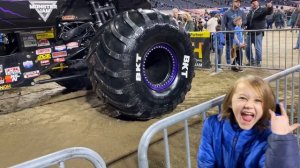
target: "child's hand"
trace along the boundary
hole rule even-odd
[[[284,108],[281,102],[280,105],[281,114],[280,116],[276,116],[275,112],[271,110],[269,110],[269,111],[271,115],[271,127],[272,133],[279,135],[285,135],[291,132],[299,127],[300,127],[300,124],[298,123],[291,125],[289,123],[289,119],[287,113]]]
[[[240,45],[241,48],[245,48],[245,44],[243,43],[241,44]]]

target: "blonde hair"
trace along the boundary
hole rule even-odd
[[[187,12],[185,12],[183,16],[185,18],[188,20],[192,20],[192,19],[191,15]]]
[[[226,119],[226,118],[232,120],[230,121],[236,123],[231,106],[232,104],[232,98],[235,92],[238,85],[238,84],[243,83],[250,87],[254,89],[258,95],[262,98],[263,113],[262,117],[254,126],[260,129],[263,129],[268,127],[267,121],[270,119],[269,109],[273,110],[274,111],[276,106],[275,97],[275,96],[269,84],[261,78],[256,76],[251,75],[247,75],[238,79],[234,84],[229,90],[225,97],[224,101],[223,102],[222,109],[221,118]]]
[[[239,20],[242,20],[242,17],[238,16],[236,17],[235,17],[233,21],[235,25],[236,25]]]

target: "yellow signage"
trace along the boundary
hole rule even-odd
[[[0,87],[0,91],[11,89],[12,85],[11,87],[11,84],[4,84],[6,85],[1,85]]]
[[[195,45],[195,42],[192,43],[194,48],[194,53],[197,53],[198,59],[202,59],[203,55],[202,57],[203,47],[204,43],[202,42],[198,42],[198,45]]]
[[[44,39],[49,39],[54,38],[54,33],[51,29],[50,31],[47,31],[43,33],[37,33],[36,36],[37,40]]]
[[[45,54],[41,54],[37,56],[37,60],[39,61],[52,59],[51,58],[51,54],[49,53]]]
[[[198,32],[189,32],[190,36],[190,38],[210,38],[210,32],[208,31],[200,31]]]

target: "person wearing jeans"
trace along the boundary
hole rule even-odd
[[[233,43],[234,35],[233,33],[226,33],[225,37],[226,41],[226,62],[227,64],[231,64],[231,48],[233,47]]]
[[[225,40],[224,35],[225,34],[218,32],[221,31],[221,26],[219,25],[216,26],[216,31],[214,35],[213,36],[213,46],[214,46],[216,50],[216,54],[215,54],[217,58],[215,59],[219,60],[217,62],[218,66],[217,71],[221,71],[222,70],[221,67],[221,61],[222,57],[221,59],[223,53],[223,49],[225,44]]]
[[[273,7],[271,2],[267,3],[265,7],[260,7],[259,4],[258,0],[251,0],[251,9],[248,14],[247,17],[247,22],[246,24],[247,30],[256,30],[265,29],[266,23],[266,16],[272,14],[273,10]],[[262,40],[264,33],[263,31],[257,31],[255,32],[248,32],[247,38],[246,51],[246,56],[248,60],[249,63],[245,65],[254,65],[261,66],[262,56]],[[256,57],[254,60],[252,49],[252,45],[253,43],[256,49]]]
[[[224,13],[223,17],[222,18],[222,30],[225,31],[233,31],[235,27],[233,20],[237,17],[241,17],[243,22],[242,25],[243,25],[242,28],[246,23],[246,15],[243,10],[240,9],[241,1],[242,0],[233,0],[232,3],[232,7]],[[231,63],[231,49],[233,45],[234,34],[233,32],[231,33],[226,33],[225,37],[226,39],[226,63],[230,65]]]
[[[247,36],[246,54],[246,56],[250,66],[254,65],[261,66],[262,56],[262,44],[263,32],[249,32]],[[254,44],[255,47],[256,59],[254,59],[253,54],[252,48],[252,44]]]

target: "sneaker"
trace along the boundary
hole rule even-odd
[[[220,68],[217,68],[217,72],[219,72],[224,71]]]

